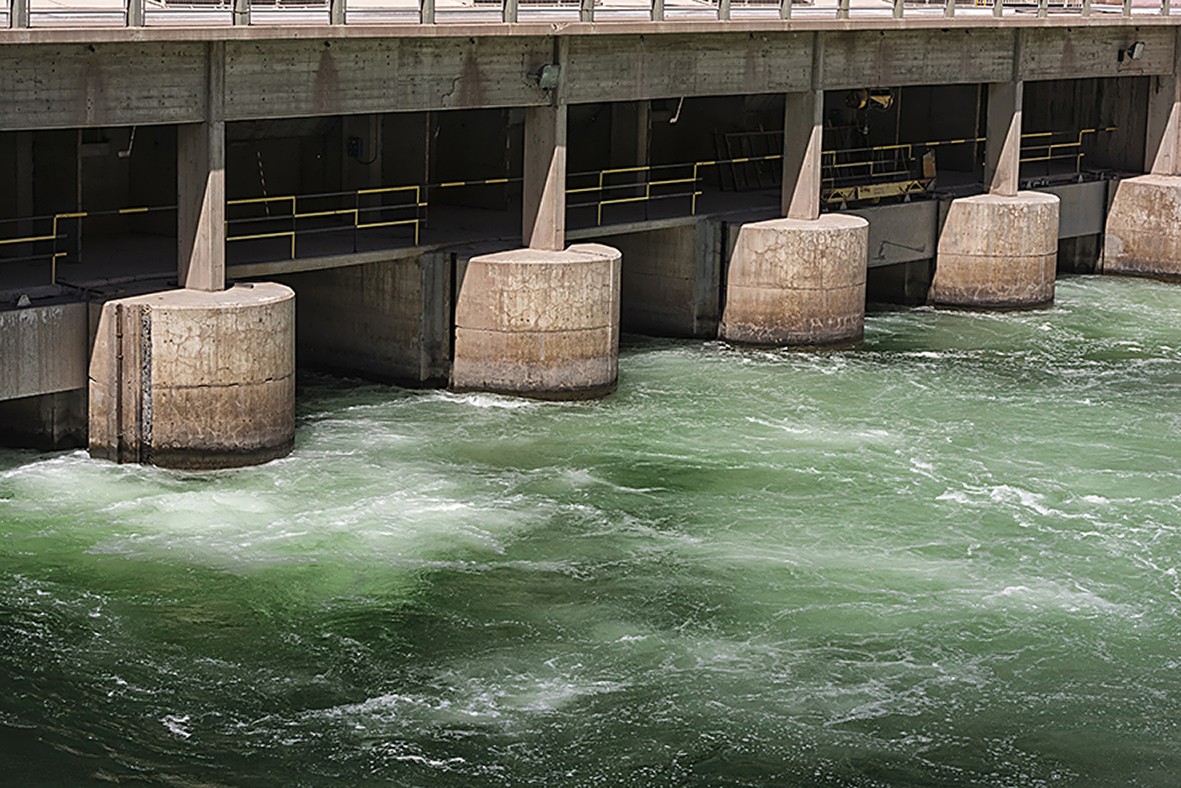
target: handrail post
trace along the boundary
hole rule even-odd
[[[419,0],[419,20],[421,24],[435,24],[435,0]]]
[[[1037,17],[1044,18],[1048,16],[1048,0],[1039,0],[1038,5]]]
[[[904,0],[893,0],[893,18],[898,19],[902,19],[904,16]]]
[[[1126,17],[1130,17],[1132,14],[1132,0],[1123,0],[1122,9],[1122,16]]]
[[[594,22],[594,6],[595,0],[580,0],[579,13],[579,18],[581,22]]]
[[[15,29],[25,29],[30,27],[30,0],[10,0],[9,5],[9,27]]]
[[[779,0],[779,18],[784,20],[792,18],[792,0]]]
[[[1162,16],[1169,16],[1171,11],[1170,4],[1170,0],[1162,0],[1161,11]]]
[[[956,0],[946,0],[944,7],[944,16],[950,18],[955,16],[955,10]]]
[[[1003,4],[1002,0],[993,0],[993,16],[1000,18],[1003,14]]]
[[[839,0],[837,12],[837,19],[848,19],[850,14],[850,0]]]
[[[144,0],[126,0],[125,23],[126,27],[140,27],[144,26]]]
[[[502,0],[502,21],[506,23],[514,23],[518,22],[519,8],[518,0]]]
[[[238,26],[249,26],[251,23],[251,5],[250,0],[234,0],[233,4],[232,17],[233,25]]]
[[[346,0],[329,0],[329,23],[332,25],[342,25],[346,23]]]
[[[724,21],[730,19],[731,13],[731,4],[730,0],[718,0],[717,5],[717,18]]]
[[[1091,7],[1092,3],[1091,0],[1082,0],[1082,14],[1085,18],[1091,16],[1092,11]]]
[[[665,15],[665,7],[664,0],[651,0],[651,21],[664,21]]]

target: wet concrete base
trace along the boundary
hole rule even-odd
[[[140,462],[181,469],[214,469],[256,464],[288,454],[293,446],[295,373],[294,294],[288,287],[271,283],[238,286],[219,292],[176,290],[110,301],[103,305],[90,366],[89,443],[91,456],[118,462]]]
[[[1053,301],[1058,247],[1059,197],[1037,192],[1020,192],[1014,196],[988,194],[956,199],[952,203],[939,238],[936,266],[928,300],[933,304],[951,307],[1017,309],[1043,305]]]
[[[739,229],[728,272],[726,299],[719,335],[722,339],[743,344],[782,346],[820,346],[855,343],[863,337],[867,257],[868,222],[861,217],[829,213],[815,220],[778,219],[745,224]]]
[[[621,258],[617,249],[597,244],[579,244],[562,251],[523,249],[473,257],[468,261],[457,296],[451,387],[458,391],[484,391],[548,399],[578,399],[607,395],[617,385]]]
[[[1101,263],[1101,273],[1163,277],[1181,277],[1181,176],[1145,175],[1120,181],[1115,188],[1115,194],[1108,214]]]

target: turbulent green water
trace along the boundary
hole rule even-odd
[[[142,781],[180,785],[1176,785],[1181,775],[1181,287],[1132,279],[1061,279],[1054,309],[992,315],[922,309],[870,315],[863,349],[823,354],[738,350],[719,343],[644,341],[624,346],[619,393],[601,403],[553,404],[315,380],[301,393],[296,451],[290,458],[254,469],[197,476],[91,462],[81,455],[0,454],[0,782],[20,785]]]

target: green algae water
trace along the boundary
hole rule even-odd
[[[996,314],[915,310],[871,314],[862,349],[828,353],[757,351],[713,343],[634,340],[623,348],[619,392],[603,402],[556,404],[314,379],[301,391],[296,452],[259,468],[197,475],[91,462],[82,454],[0,453],[0,782],[15,785],[900,785],[1177,785],[1181,767],[1181,287],[1133,279],[1063,278],[1052,310]]]

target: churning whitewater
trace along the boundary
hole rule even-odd
[[[1148,281],[1074,276],[1060,281],[1054,308],[995,314],[917,309],[871,313],[861,349],[820,353],[740,349],[721,343],[639,340],[624,343],[619,392],[602,402],[556,403],[400,389],[321,377],[304,382],[294,454],[258,468],[194,475],[90,461],[84,454],[0,453],[0,667],[0,752],[11,784],[339,785],[1170,785],[1181,772],[1181,469],[1181,287]]]

